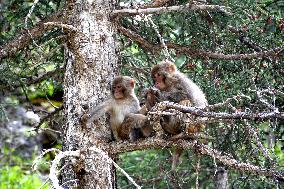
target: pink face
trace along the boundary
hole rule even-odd
[[[155,87],[158,88],[160,90],[162,90],[166,88],[166,86],[164,82],[164,76],[163,76],[158,73],[156,73],[155,75],[154,73]]]
[[[119,99],[124,98],[124,93],[123,92],[124,90],[122,86],[120,85],[115,85],[113,88],[114,94],[113,94],[115,99]]]

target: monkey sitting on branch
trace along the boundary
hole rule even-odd
[[[207,100],[203,92],[195,83],[182,73],[178,71],[174,63],[170,61],[166,60],[160,63],[152,68],[151,72],[151,76],[154,82],[154,86],[160,91],[154,91],[150,89],[148,92],[148,99],[153,101],[146,103],[150,106],[153,106],[156,102],[169,101],[181,104],[181,105],[194,106],[201,108],[208,106]],[[160,123],[162,128],[167,134],[174,135],[172,138],[179,135],[184,130],[188,134],[199,132],[204,128],[204,124],[192,124],[186,125],[185,130],[182,125],[182,120],[177,116],[165,115],[161,117]],[[175,171],[175,170],[183,149],[177,149],[173,155],[172,170]]]
[[[205,108],[208,104],[204,93],[195,83],[182,73],[178,71],[174,63],[170,61],[166,60],[161,62],[160,64],[154,66],[151,71],[151,75],[154,82],[155,87],[159,90],[159,94],[157,98],[157,102],[169,101],[181,104],[181,105],[194,106],[201,108]],[[181,125],[176,123],[177,121],[176,117],[172,116],[163,116],[161,121],[161,125],[165,132],[171,134],[178,134],[182,128],[175,128]],[[195,128],[189,127],[186,132],[191,133],[199,132],[201,128]],[[196,125],[196,127],[203,127],[200,125]],[[153,102],[150,104],[154,104]]]
[[[140,108],[139,101],[134,91],[135,85],[135,80],[127,76],[118,76],[113,80],[111,88],[111,92],[112,96],[97,106],[96,105],[95,109],[86,114],[82,116],[82,121],[86,122],[87,125],[97,120],[107,112],[110,116],[110,121],[111,129],[113,136],[115,140],[125,140],[130,138],[132,140],[137,140],[137,138],[142,136],[149,135],[148,133],[151,132],[148,127],[144,127],[147,117],[141,114],[135,114],[139,112]],[[130,117],[132,121],[131,124],[128,124]]]

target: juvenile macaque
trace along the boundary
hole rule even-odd
[[[151,91],[144,91],[146,100],[146,104],[142,106],[138,113],[131,113],[127,115],[126,116],[122,124],[121,125],[120,135],[122,139],[129,139],[133,142],[141,138],[149,137],[153,132],[153,127],[150,123],[147,116],[146,115],[148,111],[148,108],[151,108],[157,101],[157,95],[158,89],[154,90],[153,88]]]
[[[182,104],[180,105],[194,106],[202,108],[208,104],[205,95],[202,91],[193,81],[188,78],[183,74],[177,70],[175,64],[169,61],[162,61],[160,64],[156,65],[152,68],[151,75],[154,81],[155,87],[160,90],[159,94],[157,98],[157,102],[165,101],[169,101]],[[182,129],[181,126],[179,117],[169,116],[163,116],[161,120],[161,125],[165,132],[174,135],[180,133]],[[191,133],[199,132],[203,126],[199,125],[192,126],[192,125],[188,127],[186,132]],[[156,104],[152,102],[151,104]]]
[[[178,103],[184,100],[190,100],[191,104],[194,106],[202,108],[207,105],[207,101],[205,96],[201,89],[191,80],[182,73],[178,71],[174,63],[168,61],[164,61],[157,65],[152,68],[151,75],[155,83],[155,87],[161,91],[160,97],[160,101],[165,101],[165,100],[174,102]]]
[[[111,129],[115,140],[125,139],[129,137],[124,137],[124,133],[129,133],[129,130],[125,131],[121,129],[129,129],[121,126],[126,116],[131,113],[137,113],[140,109],[139,102],[134,92],[135,85],[135,81],[131,78],[127,76],[117,76],[112,83],[112,87],[111,92],[112,96],[108,99],[97,106],[89,114],[85,114],[82,119],[84,120],[88,120],[87,123],[88,124],[92,123],[95,120],[97,120],[106,113],[110,113],[110,119]]]
[[[177,70],[175,64],[170,61],[166,60],[157,65],[152,68],[151,75],[154,81],[155,87],[160,90],[158,102],[165,101],[169,101],[177,103],[184,105],[194,106],[202,108],[208,105],[205,95],[199,87],[191,80],[183,74]],[[183,131],[181,121],[178,117],[174,116],[163,116],[160,122],[162,127],[166,133],[173,135],[177,135]],[[183,150],[181,149],[177,149],[173,155],[172,171],[176,169],[177,162],[178,162]],[[185,132],[192,133],[198,132],[205,126],[200,124],[198,125],[187,125]]]

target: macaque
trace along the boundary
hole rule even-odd
[[[202,108],[207,106],[207,101],[205,96],[201,89],[191,80],[185,76],[185,75],[178,71],[174,63],[166,60],[157,65],[152,68],[151,75],[155,83],[155,87],[161,91],[160,101],[170,101],[178,103],[184,100],[190,100],[191,104],[194,106]]]
[[[157,101],[156,97],[159,95],[157,94],[158,90],[159,89],[155,90],[154,89],[150,91],[144,91],[146,99],[146,104],[142,106],[138,113],[131,113],[127,115],[126,116],[122,124],[121,125],[121,131],[119,135],[124,139],[130,139],[131,143],[141,138],[145,138],[150,136],[153,132],[154,131],[153,126],[151,126],[147,116],[146,115],[148,111],[148,108],[152,107]]]
[[[135,81],[131,78],[127,76],[117,76],[112,83],[111,94],[113,95],[108,99],[100,104],[93,110],[90,113],[83,116],[83,120],[88,120],[87,125],[97,120],[106,113],[110,113],[110,123],[112,132],[115,140],[127,139],[129,137],[125,137],[124,133],[129,133],[129,130],[124,131],[121,129],[125,129],[125,127],[122,128],[121,125],[128,114],[133,113],[137,113],[140,109],[139,101],[134,92],[135,85]]]
[[[185,76],[185,75],[178,71],[174,63],[166,60],[161,62],[160,64],[156,65],[152,68],[151,75],[154,81],[155,87],[160,90],[157,101],[155,102],[169,101],[181,104],[181,105],[194,106],[202,108],[208,105],[205,95],[199,87],[191,80]],[[161,120],[161,125],[165,132],[173,135],[177,134],[181,132],[181,126],[179,118],[172,116],[163,116]],[[189,133],[199,132],[201,127],[200,125],[196,125],[196,128],[191,126],[187,128]],[[151,104],[156,104],[152,102]],[[150,98],[153,99],[153,97]]]
[[[160,64],[154,66],[151,71],[151,75],[154,81],[154,86],[160,90],[158,102],[165,101],[169,101],[181,104],[181,105],[194,106],[202,108],[206,107],[208,103],[207,102],[205,95],[199,87],[195,83],[182,73],[178,71],[174,63],[170,61],[166,60],[161,62]],[[181,120],[176,116],[169,116],[167,115],[162,117],[160,122],[162,127],[165,132],[172,135],[176,135],[180,134],[183,130]],[[200,124],[198,125],[187,125],[185,129],[185,133],[193,133],[198,132],[205,126]],[[178,162],[183,150],[181,149],[177,149],[173,155],[172,170],[175,171]]]

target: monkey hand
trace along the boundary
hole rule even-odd
[[[192,106],[192,104],[190,100],[183,100],[179,102],[180,105],[187,106]]]
[[[150,110],[154,105],[160,101],[160,97],[161,95],[159,89],[155,88],[156,87],[153,87],[145,89],[144,93],[145,95],[146,102],[145,104],[148,110]]]
[[[204,128],[205,130],[205,125],[203,124],[199,124],[195,125],[191,125],[187,126],[187,130],[186,128],[188,134],[192,134],[201,132]]]

